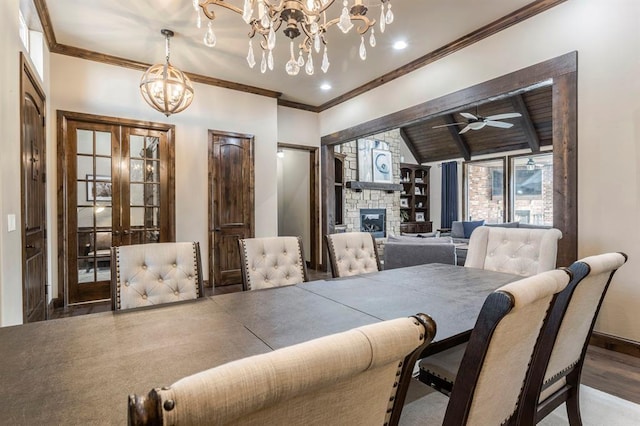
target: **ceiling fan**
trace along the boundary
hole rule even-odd
[[[470,130],[480,130],[486,126],[502,128],[510,128],[514,125],[511,123],[503,122],[498,120],[521,117],[521,113],[505,113],[483,117],[479,115],[474,115],[470,113],[463,112],[459,114],[468,120],[467,121],[435,126],[432,128],[436,128],[467,124],[458,134],[463,134]]]

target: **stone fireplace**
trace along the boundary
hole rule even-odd
[[[400,200],[399,192],[388,192],[383,190],[367,189],[360,191],[346,189],[344,193],[344,212],[343,229],[348,232],[361,230],[363,225],[361,211],[368,209],[381,209],[385,213],[383,234],[373,234],[378,239],[382,239],[391,234],[400,235]],[[402,141],[399,130],[395,129],[384,133],[374,135],[367,138],[384,141],[388,143],[392,158],[393,183],[400,183],[400,146]],[[357,148],[356,140],[337,146],[336,151],[345,155],[344,164],[344,182],[358,181]],[[385,240],[378,240],[380,250],[381,243]]]
[[[386,237],[386,209],[360,209],[360,232],[369,232],[376,238],[382,238]]]

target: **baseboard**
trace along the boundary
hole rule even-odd
[[[591,336],[589,343],[594,346],[629,355],[640,358],[640,343],[603,333],[596,332],[594,331]]]
[[[64,306],[64,303],[62,299],[56,298],[54,298],[48,303],[47,308],[47,314],[46,318],[49,319],[53,317],[54,310],[57,308],[60,308]]]

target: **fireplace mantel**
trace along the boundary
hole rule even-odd
[[[357,192],[360,192],[365,189],[372,190],[378,190],[385,191],[391,193],[397,191],[401,191],[403,187],[401,184],[383,183],[375,182],[353,181],[346,182],[346,187],[351,189]]]

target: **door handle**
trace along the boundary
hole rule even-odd
[[[221,228],[215,228],[214,231],[217,232],[221,232]]]
[[[124,230],[123,233],[124,235],[128,235],[130,234],[130,230]]]
[[[32,249],[36,247],[35,246],[30,244],[26,245],[27,250],[28,249]]]
[[[119,236],[120,232],[116,230],[114,230],[113,232],[112,230],[112,235],[115,236]]]

